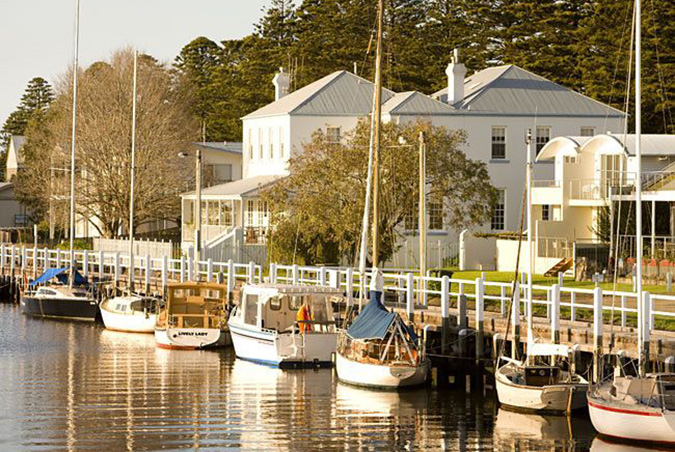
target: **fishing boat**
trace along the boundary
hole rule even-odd
[[[342,330],[339,338],[336,356],[336,368],[338,377],[341,382],[358,386],[387,389],[394,389],[421,385],[427,382],[430,365],[412,326],[406,325],[400,315],[387,309],[382,303],[383,276],[376,268],[375,274],[371,281],[370,300],[346,330]]]
[[[159,305],[159,299],[152,297],[130,294],[107,299],[100,303],[101,317],[106,328],[111,330],[135,333],[154,333]]]
[[[21,295],[20,303],[22,312],[27,315],[37,317],[53,318],[94,322],[98,314],[98,304],[93,293],[93,287],[88,284],[86,279],[75,270],[71,273],[70,268],[54,268],[48,270],[42,275],[29,283]],[[73,283],[69,284],[71,278]]]
[[[343,292],[337,289],[321,286],[303,286],[276,284],[251,284],[243,286],[240,304],[233,311],[228,322],[236,355],[239,358],[259,363],[282,367],[323,366],[332,366],[332,356],[336,349],[337,335],[333,303],[343,299]]]
[[[227,323],[227,287],[222,284],[202,282],[186,282],[182,283],[169,284],[167,290],[166,305],[160,307],[154,331],[157,346],[162,348],[175,349],[197,349],[222,347],[230,344],[231,340]]]
[[[675,447],[675,373],[647,373],[649,325],[642,288],[643,239],[642,234],[642,168],[641,113],[641,1],[635,0],[635,104],[636,108],[635,121],[635,148],[636,164],[635,193],[636,263],[637,337],[638,363],[637,376],[629,375],[620,367],[616,367],[608,380],[603,382],[600,376],[600,369],[595,369],[598,376],[588,394],[588,403],[591,420],[596,430],[602,435],[623,440],[639,441],[642,443],[657,443]],[[602,349],[595,350],[596,363],[601,363]]]
[[[532,176],[532,141],[531,132],[527,133],[527,169],[526,173],[527,199],[527,250],[529,259],[527,285],[527,326],[528,330],[527,353],[525,359],[521,360],[500,356],[495,373],[495,384],[499,403],[505,407],[519,411],[556,414],[567,413],[585,407],[588,381],[574,371],[570,357],[572,352],[569,347],[555,343],[535,342],[533,331],[533,317],[532,282],[534,269],[532,235],[532,200],[531,196]],[[521,302],[517,297],[513,303]]]

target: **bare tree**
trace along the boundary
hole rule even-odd
[[[96,62],[78,75],[78,94],[76,154],[76,211],[106,237],[116,236],[129,224],[132,103],[133,50],[125,49],[114,53],[109,62]],[[169,70],[150,56],[141,55],[138,69],[134,224],[138,226],[153,220],[175,219],[180,216],[179,194],[194,176],[192,161],[178,158],[178,152],[187,148],[198,135],[198,127],[193,118],[190,92],[176,85]],[[72,94],[69,81],[73,75],[68,72],[57,86],[57,96],[46,120],[27,129],[26,169],[19,183],[19,195],[45,217],[50,207],[57,217],[67,206],[67,195],[63,178],[68,178],[69,160]]]

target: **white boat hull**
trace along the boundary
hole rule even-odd
[[[249,328],[231,322],[229,325],[236,356],[242,359],[269,365],[285,367],[304,366],[319,366],[332,365],[332,355],[335,351],[337,342],[337,333],[328,332],[299,334],[284,333],[280,334],[275,331]]]
[[[360,386],[379,388],[392,389],[422,385],[427,381],[429,368],[429,363],[426,361],[417,366],[410,365],[392,366],[363,363],[347,359],[337,352],[336,357],[336,369],[339,380],[345,383]]]
[[[220,329],[190,328],[173,328],[163,329],[157,328],[155,331],[155,340],[158,347],[170,349],[191,349],[214,348],[227,346],[231,343],[229,331]]]
[[[588,402],[590,417],[594,427],[600,434],[624,440],[645,441],[675,445],[675,412],[643,405],[639,406],[606,401],[600,398],[594,397],[589,394]]]
[[[144,314],[141,312],[130,314],[126,314],[111,312],[106,309],[104,305],[101,305],[101,312],[103,323],[107,329],[126,332],[139,333],[154,333],[157,315],[155,314]]]
[[[548,413],[561,413],[582,408],[586,405],[586,385],[574,384],[563,384],[540,386],[528,386],[513,383],[504,373],[503,368],[496,371],[496,389],[499,403],[508,408],[521,411]]]

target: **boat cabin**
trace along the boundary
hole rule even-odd
[[[35,297],[40,298],[56,298],[60,299],[65,298],[87,298],[88,294],[86,288],[77,287],[71,288],[65,285],[61,286],[52,285],[47,287],[39,287],[35,293]]]
[[[611,396],[618,400],[635,404],[643,404],[651,406],[660,407],[670,410],[675,410],[675,374],[648,374],[646,378],[638,378],[630,376],[616,376],[611,391]]]
[[[109,309],[120,314],[132,314],[138,312],[153,314],[157,312],[158,304],[158,299],[150,297],[144,297],[133,296],[129,297],[118,297],[110,300],[109,305]]]
[[[165,327],[167,323],[169,328],[197,328],[218,329],[226,322],[227,294],[227,286],[222,284],[191,282],[185,283],[170,284],[167,288],[167,298],[165,308],[161,310],[157,323],[157,327]]]
[[[301,286],[270,284],[244,285],[239,307],[233,314],[241,324],[258,329],[272,330],[278,332],[290,332],[300,330],[317,333],[335,331],[335,314],[333,308],[333,302],[343,301],[343,292],[338,289],[320,286]],[[309,319],[300,322],[308,325],[303,329],[297,319],[298,311],[304,306],[309,309]]]

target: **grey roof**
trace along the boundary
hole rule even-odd
[[[13,184],[12,182],[0,182],[0,191],[3,191],[7,189],[12,188]]]
[[[281,98],[247,115],[242,119],[248,119],[260,117],[291,114],[296,115],[319,116],[365,116],[371,113],[373,94],[373,83],[352,73],[343,70],[332,73]],[[387,89],[382,89],[382,103],[386,101],[395,94]]]
[[[195,142],[194,144],[203,148],[213,149],[215,150],[233,153],[242,154],[243,150],[243,144],[240,142],[204,142],[206,143],[199,142]]]
[[[202,197],[206,197],[228,199],[238,199],[247,195],[252,195],[258,190],[272,183],[283,176],[274,175],[261,175],[213,186],[201,190]],[[193,199],[195,196],[195,191],[183,194],[182,197]]]
[[[642,150],[642,156],[656,156],[675,155],[675,135],[651,134],[642,134],[641,138]],[[634,156],[635,154],[636,135],[632,134],[625,135],[621,134],[607,134],[607,136],[614,138],[620,146],[625,143],[624,148],[629,155]]]
[[[425,115],[448,114],[453,112],[454,108],[447,104],[417,91],[412,91],[396,94],[383,104],[382,109],[382,114],[401,115]]]
[[[463,101],[456,103],[454,107],[474,114],[523,115],[555,116],[622,117],[624,113],[616,109],[513,65],[505,65],[482,70],[465,79],[465,96]],[[431,95],[442,102],[447,100],[447,87]]]

